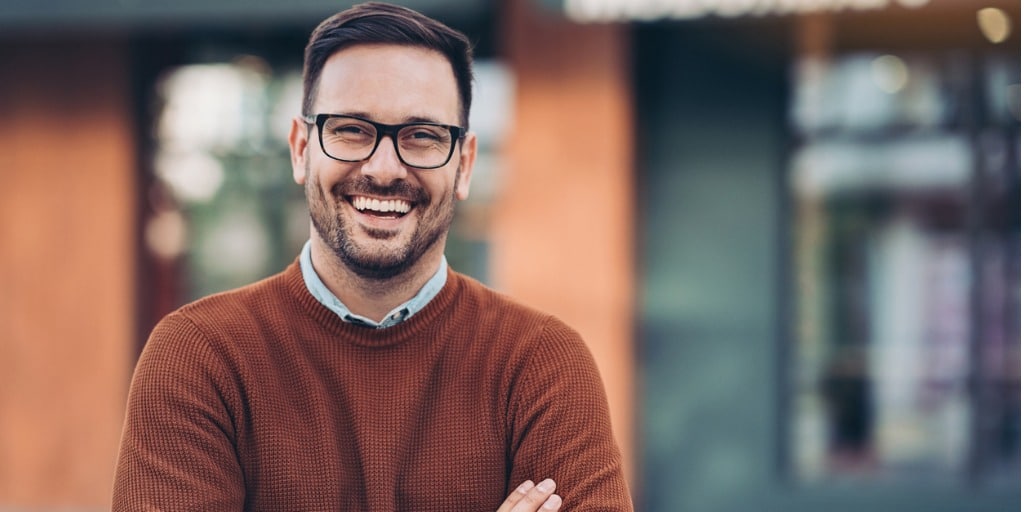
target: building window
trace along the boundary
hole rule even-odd
[[[168,69],[155,86],[159,112],[155,120],[154,186],[148,197],[153,213],[146,225],[145,238],[151,254],[162,260],[182,263],[178,278],[179,300],[186,301],[254,281],[278,271],[295,258],[309,231],[302,188],[293,183],[287,139],[292,117],[298,113],[301,96],[301,77],[298,69],[275,70],[261,57],[241,54],[232,59],[215,62],[188,64]]]
[[[797,137],[787,182],[791,196],[791,330],[786,352],[787,456],[792,470],[804,482],[835,480],[1017,481],[1019,477],[1020,401],[1020,181],[1019,60],[1007,56],[933,52],[917,54],[848,53],[824,58],[805,57],[795,65],[792,121]]]

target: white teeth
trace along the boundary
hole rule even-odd
[[[383,200],[375,199],[359,196],[353,198],[352,203],[355,208],[361,211],[370,210],[387,213],[388,212],[407,213],[411,208],[410,203],[402,200]]]

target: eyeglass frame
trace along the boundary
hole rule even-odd
[[[440,168],[448,164],[453,156],[456,143],[466,137],[467,129],[461,126],[430,122],[417,122],[397,124],[386,124],[377,122],[357,116],[341,114],[318,113],[312,116],[302,115],[301,119],[311,126],[316,126],[321,149],[325,155],[334,160],[349,163],[362,162],[370,159],[378,148],[381,141],[385,135],[390,137],[395,148],[396,155],[403,165],[417,169],[430,170]],[[452,139],[448,155],[440,165],[426,167],[414,165],[406,162],[398,145],[398,131],[411,126],[425,126],[423,125],[444,128],[450,132]],[[350,160],[339,158],[332,155],[325,148],[323,137],[323,127],[329,118],[340,118],[351,119],[366,123],[374,127],[376,131],[376,138],[372,148],[368,155],[362,159]]]

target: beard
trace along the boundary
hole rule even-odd
[[[375,280],[387,280],[408,271],[429,250],[445,238],[454,217],[455,187],[434,205],[425,190],[404,181],[397,181],[388,186],[377,185],[366,175],[334,184],[329,195],[313,180],[307,163],[305,192],[313,226],[319,236],[343,265],[360,277]],[[344,212],[350,205],[346,198],[353,195],[365,195],[381,197],[400,197],[410,201],[413,207],[406,215],[419,215],[411,234],[360,226]],[[456,184],[461,170],[461,165],[456,171]],[[365,236],[356,237],[359,231]]]

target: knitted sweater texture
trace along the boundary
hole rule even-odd
[[[306,289],[297,262],[282,273],[252,285],[199,300],[167,316],[155,328],[141,356],[133,378],[114,485],[113,511],[493,511],[521,481],[553,478],[564,501],[562,511],[631,511],[619,453],[612,438],[605,395],[593,359],[578,334],[556,319],[517,304],[452,270],[442,291],[422,310],[398,326],[377,330],[346,323],[315,300]]]

